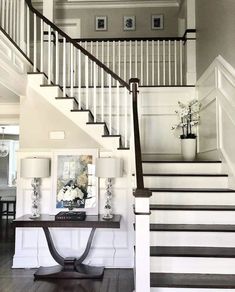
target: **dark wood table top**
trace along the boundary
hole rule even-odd
[[[106,220],[102,219],[102,215],[87,215],[85,220],[83,221],[56,221],[54,215],[44,214],[42,214],[39,218],[35,219],[29,219],[30,215],[28,214],[15,219],[13,222],[13,226],[16,227],[55,227],[61,228],[66,227],[77,228],[75,227],[84,228],[93,228],[91,227],[100,228],[120,228],[121,215],[114,215],[113,219],[109,220]]]

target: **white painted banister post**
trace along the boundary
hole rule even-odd
[[[150,221],[149,200],[149,196],[145,197],[145,190],[137,190],[135,193],[135,236],[135,271],[136,269],[135,276],[135,292],[150,292]],[[147,192],[147,195],[151,195],[151,192]]]
[[[195,0],[187,0],[186,5],[187,3],[187,13],[185,37],[185,63],[186,85],[195,85],[196,81],[196,41],[195,20]]]

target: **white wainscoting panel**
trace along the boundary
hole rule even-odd
[[[197,83],[197,95],[202,105],[201,114],[201,119],[199,127],[199,152],[207,154],[216,150],[222,160],[224,161],[229,173],[229,186],[231,187],[235,186],[234,177],[235,179],[235,153],[234,155],[235,142],[235,69],[220,56],[218,56],[204,73]]]
[[[141,87],[140,89],[139,102],[139,114],[142,149],[143,154],[147,155],[150,154],[180,154],[181,149],[180,146],[179,132],[174,133],[171,128],[177,121],[177,117],[174,111],[178,109],[178,100],[184,103],[194,98],[195,98],[195,87],[177,87],[153,88]]]

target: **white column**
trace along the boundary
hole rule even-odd
[[[135,240],[136,244],[135,257],[135,268],[136,272],[135,279],[135,292],[150,292],[150,229],[150,221],[148,213],[149,213],[149,198],[143,197],[135,197],[135,210],[136,214],[135,227]]]

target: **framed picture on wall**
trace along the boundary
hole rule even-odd
[[[95,161],[98,156],[98,149],[93,149],[87,150],[79,149],[77,150],[59,150],[54,152],[53,183],[53,192],[55,196],[55,206],[56,212],[61,211],[73,210],[80,211],[86,211],[87,214],[98,215],[98,188],[97,179],[95,176]]]
[[[135,20],[135,16],[124,16],[123,19],[123,30],[126,31],[134,31],[136,28]]]
[[[95,19],[95,30],[98,31],[106,31],[107,29],[107,16],[96,16]]]
[[[162,14],[160,15],[152,15],[151,18],[151,26],[152,30],[160,30],[164,29],[164,18]]]

